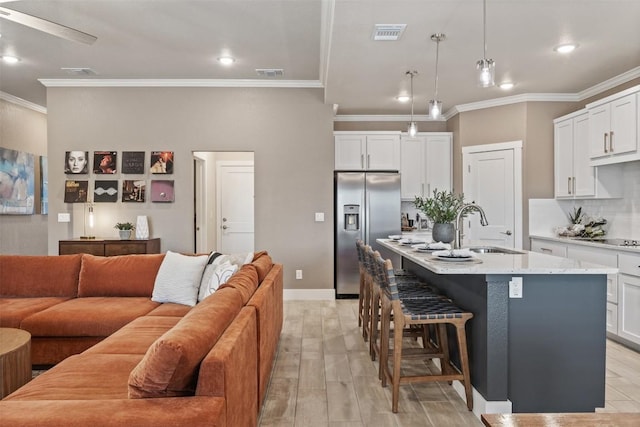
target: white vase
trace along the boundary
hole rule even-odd
[[[121,240],[128,240],[131,238],[131,234],[132,230],[119,230],[119,236]]]
[[[137,217],[135,232],[136,239],[149,239],[149,229],[147,216],[141,215]]]

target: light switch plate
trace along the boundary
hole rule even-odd
[[[315,215],[315,221],[318,222],[324,222],[324,213],[322,212],[316,212]]]
[[[70,213],[58,213],[58,222],[61,223],[70,222]]]

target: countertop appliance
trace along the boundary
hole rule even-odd
[[[375,239],[386,238],[390,235],[401,233],[401,217],[400,174],[395,172],[364,172],[336,171],[334,175],[334,214],[335,234],[334,238],[335,252],[334,272],[336,298],[347,298],[359,295],[359,271],[356,242],[359,238],[379,252],[385,258],[391,258],[395,266],[399,261],[398,257],[378,245]]]

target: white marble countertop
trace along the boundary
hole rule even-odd
[[[640,252],[640,246],[622,246],[605,244],[594,241],[580,239],[569,237],[565,237],[554,235],[531,235],[528,237],[533,238],[547,240],[557,242],[569,244],[573,244],[592,247],[602,249],[621,251],[639,254]],[[605,238],[609,238],[607,235]]]
[[[430,254],[416,251],[409,245],[402,245],[396,241],[388,239],[378,239],[377,242],[384,247],[396,253],[437,274],[616,274],[618,269],[611,267],[534,252],[519,250],[522,254],[503,254],[497,253],[477,254],[472,261],[464,261],[454,262],[437,260]]]

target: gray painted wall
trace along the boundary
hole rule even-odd
[[[47,115],[13,103],[0,99],[0,147],[28,152],[40,156],[47,156]],[[32,215],[0,215],[0,254],[14,254],[47,255],[47,216],[38,214]],[[39,170],[36,179],[36,206],[40,199],[38,195],[39,183]],[[39,162],[38,156],[35,162]]]
[[[64,152],[71,149],[96,150],[142,150],[147,152],[155,150],[175,151],[174,175],[162,177],[175,180],[176,203],[164,204],[147,202],[143,204],[101,203],[96,205],[96,236],[116,237],[115,222],[135,219],[138,214],[148,214],[152,237],[162,238],[162,251],[193,251],[193,151],[251,151],[255,153],[255,248],[268,250],[275,261],[285,265],[285,287],[301,289],[333,288],[333,187],[332,174],[334,161],[332,107],[323,103],[323,91],[318,89],[171,88],[49,88],[47,93],[50,172],[50,208],[48,250],[50,254],[57,254],[59,240],[80,236],[82,227],[82,206],[63,203],[65,176],[62,169]],[[60,212],[70,212],[77,219],[70,224],[58,223],[55,215]],[[324,212],[326,222],[314,223],[314,212]],[[303,269],[304,280],[294,280],[295,269]],[[118,173],[113,179],[121,180],[130,176]],[[91,189],[95,175],[89,174]],[[153,177],[146,173],[147,182]]]

